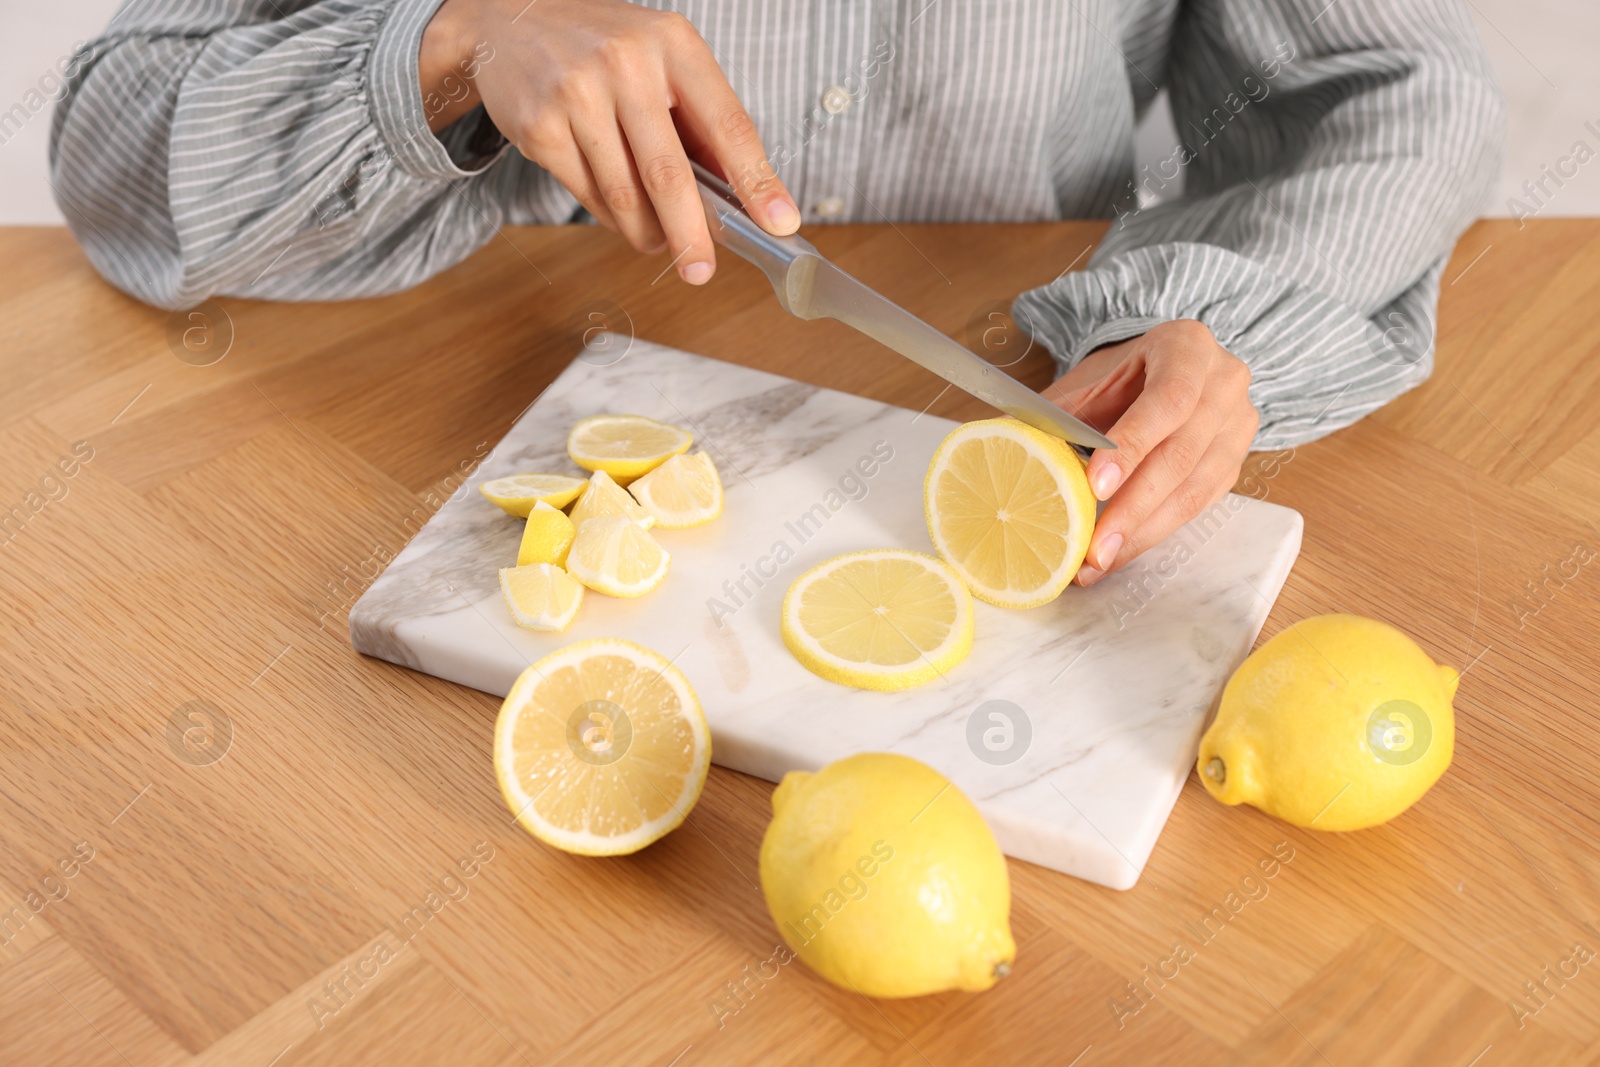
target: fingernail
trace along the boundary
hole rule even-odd
[[[708,281],[712,274],[712,268],[710,264],[705,262],[695,262],[685,265],[682,271],[682,278],[691,285],[701,285]]]
[[[767,215],[770,228],[781,235],[787,235],[796,231],[801,223],[801,219],[796,207],[784,200],[778,200],[768,205]]]
[[[1098,543],[1093,552],[1095,562],[1099,570],[1109,570],[1116,558],[1117,553],[1125,540],[1121,533],[1112,533]]]
[[[1096,568],[1088,565],[1081,565],[1077,573],[1077,578],[1080,585],[1085,587],[1093,585],[1096,582],[1103,576],[1103,572]]]
[[[1122,474],[1121,469],[1116,463],[1106,463],[1095,472],[1091,480],[1091,488],[1097,498],[1103,501],[1109,499],[1122,481]]]

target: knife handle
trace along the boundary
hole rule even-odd
[[[762,229],[744,210],[734,190],[700,164],[691,161],[711,235],[714,241],[758,267],[768,278],[785,309],[790,311],[788,285],[791,269],[796,263],[809,257],[819,258],[820,254],[811,243],[798,235],[775,236]]]

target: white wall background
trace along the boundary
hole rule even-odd
[[[1514,196],[1532,205],[1521,189],[1524,182],[1541,177],[1541,165],[1554,165],[1581,140],[1600,154],[1600,134],[1584,128],[1589,121],[1600,131],[1600,64],[1595,61],[1596,42],[1600,42],[1600,4],[1592,0],[1467,0],[1510,104],[1508,152],[1499,188],[1485,213],[1508,215],[1507,199]],[[0,114],[28,98],[78,40],[92,39],[107,23],[119,0],[74,0],[59,4],[37,0],[0,0]],[[49,102],[0,147],[0,224],[61,224],[47,180],[46,162],[51,106]],[[1600,162],[1598,158],[1584,166],[1549,198],[1540,216],[1600,215]],[[1140,164],[1167,157],[1176,138],[1162,108],[1149,116],[1139,136]]]
[[[102,31],[120,0],[72,0],[59,4],[45,0],[0,0],[0,115],[29,100],[29,91],[39,91],[41,79],[55,74],[57,61],[71,54],[76,41],[91,40]],[[0,137],[10,136],[0,146],[0,224],[61,224],[62,218],[53,200],[47,178],[47,150],[53,103],[48,102],[13,134],[10,124],[0,130]]]
[[[1595,49],[1600,40],[1600,4],[1593,0],[1466,0],[1509,104],[1506,155],[1498,187],[1482,214],[1515,217],[1600,216],[1600,63],[1595,62]],[[1162,97],[1140,128],[1138,139],[1139,165],[1167,157],[1177,139]],[[1556,168],[1559,161],[1571,155],[1578,140],[1595,156],[1560,187],[1547,183],[1553,195],[1541,196],[1542,206],[1523,191],[1523,183],[1543,177],[1542,165]],[[1561,168],[1570,174],[1576,164],[1569,159]],[[1515,196],[1526,208],[1507,204]],[[1163,194],[1175,193],[1173,184]]]

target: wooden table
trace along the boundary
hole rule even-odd
[[[1138,887],[1123,894],[1013,861],[1017,971],[992,992],[877,1003],[829,987],[795,962],[765,981],[752,977],[778,941],[755,883],[771,785],[716,768],[686,826],[638,856],[597,862],[555,853],[511,825],[490,771],[492,698],[352,653],[344,612],[379,568],[576,352],[582,314],[599,307],[646,338],[951,417],[981,417],[984,408],[835,324],[788,320],[754,270],[734,261],[697,293],[604,233],[580,228],[510,230],[466,263],[410,293],[368,301],[294,307],[224,299],[209,325],[141,306],[101,283],[64,230],[0,230],[0,514],[19,507],[0,539],[0,1015],[0,1064],[28,1064],[937,1064],[1581,1064],[1600,1060],[1600,955],[1600,886],[1596,636],[1600,628],[1600,221],[1479,222],[1462,240],[1446,275],[1437,370],[1430,382],[1352,429],[1249,467],[1241,486],[1305,514],[1305,548],[1264,633],[1318,612],[1350,611],[1397,622],[1439,659],[1464,668],[1455,766],[1422,803],[1387,827],[1324,835],[1216,803],[1191,779]],[[1010,295],[1047,280],[1099,238],[1103,224],[841,227],[811,234],[825,252],[959,338]],[[1013,368],[1034,387],[1048,381],[1049,363],[1036,351]],[[1270,879],[1249,878],[1273,851],[1293,856]]]

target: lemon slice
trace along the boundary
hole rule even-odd
[[[627,516],[645,530],[655,524],[655,518],[638,503],[626,490],[622,488],[604,471],[596,471],[587,482],[588,487],[571,511],[570,516],[575,525],[579,526],[591,519],[617,515]]]
[[[950,433],[934,453],[925,481],[925,511],[930,535],[940,556],[958,572],[975,597],[1003,607],[1036,607],[1054,600],[1073,579],[1087,552],[1096,517],[1096,503],[1079,456],[1062,441],[1010,418],[965,423]]]
[[[637,597],[654,589],[666,575],[671,557],[646,531],[625,516],[613,515],[581,522],[568,555],[568,572],[590,589],[615,597]]]
[[[576,533],[576,526],[566,514],[542,501],[538,501],[529,513],[519,547],[517,562],[518,567],[536,563],[548,563],[564,567],[568,551]]]
[[[723,488],[715,465],[709,456],[702,452],[674,456],[655,469],[630,484],[627,490],[655,520],[655,525],[667,529],[689,528],[709,522],[721,515],[724,499]]]
[[[700,795],[710,763],[711,739],[699,701],[684,675],[661,655],[625,640],[604,638],[576,642],[534,663],[517,680],[503,704],[495,728],[494,764],[502,793],[518,822],[541,841],[568,852],[594,856],[629,854],[647,846],[680,825]]]
[[[568,475],[532,473],[507,476],[486,481],[479,486],[484,496],[511,515],[525,519],[536,503],[542,501],[558,509],[564,508],[583,493],[588,484],[586,480]]]
[[[549,563],[535,563],[524,566],[501,569],[499,574],[502,593],[515,623],[531,630],[551,632],[566,630],[581,607],[585,587],[559,567]]]
[[[577,465],[589,471],[603,471],[623,485],[659,466],[671,457],[687,451],[693,440],[692,435],[676,427],[640,415],[602,415],[581,420],[570,431],[567,446],[568,454]]]
[[[931,555],[896,548],[851,553],[826,561],[800,576],[789,588],[782,605],[781,632],[786,646],[806,668],[828,680],[864,689],[897,690],[919,685],[947,672],[969,655],[974,629],[972,598],[953,569]]]

